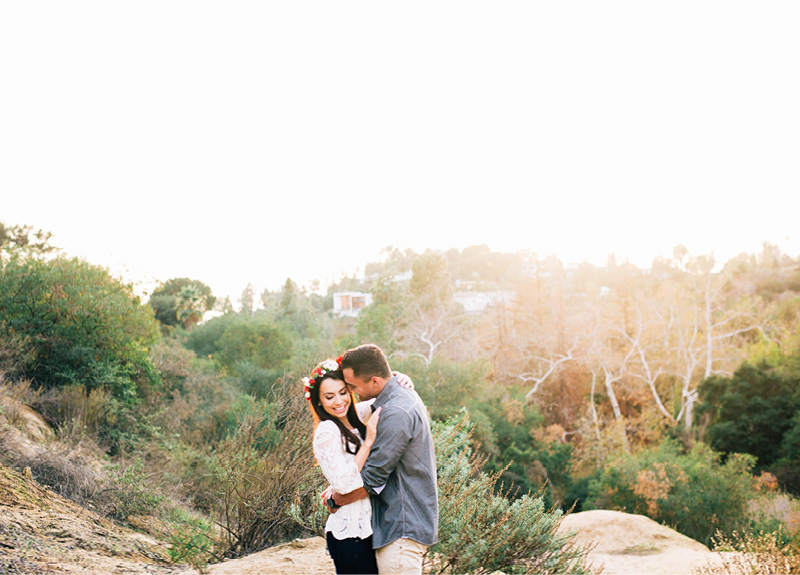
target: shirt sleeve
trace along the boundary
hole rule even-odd
[[[372,413],[372,405],[375,400],[374,398],[369,400],[359,402],[355,404],[356,411],[359,418],[363,423],[366,423]]]
[[[406,450],[413,436],[413,426],[410,414],[401,409],[384,407],[382,411],[375,442],[361,473],[364,487],[372,494],[378,495],[387,482],[388,478],[395,469]]]
[[[318,426],[314,436],[313,449],[315,456],[325,477],[337,493],[345,494],[363,486],[363,482],[355,464],[352,459],[347,457],[344,448],[343,438],[337,425],[331,421],[323,421]]]

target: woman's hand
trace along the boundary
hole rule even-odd
[[[353,460],[359,473],[365,464],[375,440],[377,432],[377,428],[380,415],[382,408],[378,407],[371,415],[366,424],[366,436],[362,445],[358,450]]]
[[[377,432],[377,428],[380,414],[382,407],[378,407],[371,415],[366,425],[367,435],[364,443],[367,448],[371,448],[374,443]]]
[[[414,390],[414,385],[412,381],[408,375],[396,371],[392,371],[393,375],[398,377],[398,384],[403,387]]]

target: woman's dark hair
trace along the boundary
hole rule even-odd
[[[338,419],[327,413],[321,405],[320,396],[320,389],[322,381],[329,378],[345,383],[344,377],[341,370],[336,370],[327,373],[317,379],[316,383],[310,390],[310,398],[311,406],[320,421],[331,420],[339,427],[342,435],[345,439],[345,449],[348,453],[355,454],[361,446],[361,439],[355,434]],[[359,418],[356,411],[353,393],[348,390],[351,401],[346,416],[352,428],[358,429],[362,436],[366,438],[366,426]]]

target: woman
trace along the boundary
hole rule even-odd
[[[381,407],[372,412],[371,405],[374,400],[356,403],[352,394],[347,388],[340,367],[341,357],[322,361],[313,371],[310,378],[303,378],[305,397],[310,403],[316,427],[313,442],[314,453],[323,473],[330,484],[323,497],[332,490],[341,493],[347,493],[363,486],[360,472],[367,459],[375,438]],[[325,529],[328,550],[334,562],[337,574],[378,574],[372,542],[372,512],[370,500],[366,498],[341,507],[336,512],[329,515]],[[400,385],[413,389],[413,382],[403,374],[393,372],[398,378]]]
[[[351,392],[347,389],[342,373],[339,369],[339,360],[328,359],[319,364],[312,373],[311,378],[304,378],[305,396],[310,402],[316,426],[313,442],[314,455],[333,491],[347,493],[363,486],[359,472],[365,463],[375,437],[380,409],[370,416],[370,402],[356,403]],[[371,504],[367,498],[343,506],[329,516],[325,528],[328,551],[334,562],[337,574],[378,574],[377,565],[372,547]],[[363,423],[360,416],[368,420],[368,426]]]

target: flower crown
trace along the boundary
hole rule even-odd
[[[328,373],[339,369],[342,361],[342,355],[335,359],[326,359],[316,366],[310,377],[304,377],[302,381],[304,385],[304,394],[306,399],[310,401],[310,392],[319,380],[320,381]]]

